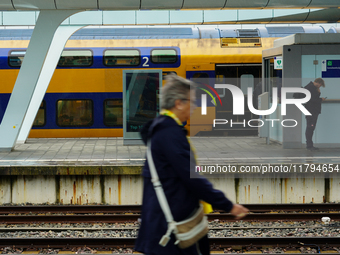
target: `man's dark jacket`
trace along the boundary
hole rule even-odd
[[[144,143],[146,143],[148,138],[152,137],[152,141],[151,146],[153,159],[167,199],[175,221],[180,221],[186,219],[199,205],[199,200],[203,200],[211,204],[215,208],[221,209],[227,212],[231,210],[233,205],[225,196],[221,191],[213,189],[211,183],[204,178],[190,178],[190,171],[194,172],[196,164],[188,141],[186,137],[187,132],[185,128],[180,126],[171,118],[167,116],[158,116],[153,122],[149,122],[143,129],[141,133]],[[175,239],[173,234],[165,248],[159,245],[160,240],[167,230],[167,223],[163,212],[160,207],[154,188],[151,182],[151,176],[147,161],[143,170],[144,184],[142,214],[142,221],[135,247],[136,250],[149,255],[198,255],[197,246],[203,255],[209,254],[209,245],[207,237],[200,239],[198,246],[194,245],[186,249],[181,249],[174,245]]]
[[[321,104],[322,100],[320,97],[320,92],[319,92],[317,87],[315,86],[313,82],[311,82],[304,87],[304,88],[310,91],[311,95],[311,99],[305,104],[306,109],[313,115],[317,115],[321,113]]]

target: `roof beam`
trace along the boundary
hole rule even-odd
[[[75,14],[65,20],[62,24],[65,25],[170,25],[185,24],[202,25],[214,24],[218,25],[225,24],[251,24],[294,23],[335,23],[339,21],[340,17],[340,9],[336,8],[328,9],[279,9],[271,10],[267,9],[261,10],[206,10],[184,11],[159,10],[151,11],[86,11]],[[39,11],[27,11],[23,12],[0,12],[0,26],[17,25],[34,26],[39,13]]]
[[[126,0],[73,0],[1,0],[0,6],[0,10],[73,10],[77,9],[88,10],[143,10],[181,9],[185,10],[192,9],[196,9],[200,10],[205,9],[265,9],[292,8],[296,9],[315,8],[338,8],[339,4],[338,0],[266,0],[214,0],[214,1],[198,0]]]

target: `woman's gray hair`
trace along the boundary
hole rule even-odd
[[[196,88],[195,84],[192,82],[188,80],[178,76],[177,75],[172,73],[166,76],[166,84],[162,87],[161,91],[161,95],[160,99],[161,103],[161,109],[165,109],[169,110],[175,106],[175,101],[179,99],[180,100],[186,100],[191,90]]]

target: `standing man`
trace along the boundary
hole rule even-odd
[[[318,78],[304,87],[304,88],[310,91],[311,95],[311,99],[305,104],[306,109],[313,115],[306,116],[306,130],[305,134],[306,138],[306,148],[313,151],[319,149],[315,147],[314,148],[312,139],[313,135],[316,125],[318,117],[318,116],[321,112],[321,102],[325,100],[325,98],[320,98],[320,87],[325,87],[325,84],[323,79],[322,78]]]

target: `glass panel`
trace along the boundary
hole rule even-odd
[[[263,96],[259,99],[261,106],[265,109],[270,109],[273,105],[274,99],[277,99],[277,108],[275,112],[267,116],[261,118],[268,119],[273,119],[279,121],[276,123],[280,123],[283,119],[280,109],[281,99],[282,75],[282,70],[275,69],[274,64],[274,58],[265,60],[265,79],[263,79],[265,83],[265,92],[269,92]],[[269,120],[259,131],[261,136],[267,138],[267,143],[268,145],[271,139],[279,142],[283,142],[283,125],[274,125],[269,123]],[[277,94],[273,92],[273,88],[277,88]]]
[[[253,64],[249,65],[244,65],[240,66],[236,65],[221,65],[216,67],[217,84],[228,84],[236,86],[242,90],[244,97],[244,115],[238,115],[234,114],[234,100],[233,95],[229,89],[216,89],[216,91],[219,95],[221,99],[221,104],[216,101],[216,119],[224,119],[231,120],[238,123],[242,123],[244,120],[247,124],[249,120],[259,118],[251,112],[248,107],[248,97],[252,97],[253,106],[257,109],[257,95],[254,96],[255,86],[260,80],[262,73],[260,64]],[[252,127],[248,125],[243,126],[239,125],[220,125],[219,129],[228,130],[228,135],[257,135],[258,129],[257,127]],[[253,88],[253,95],[248,95],[248,87]]]
[[[8,61],[9,66],[14,67],[20,67],[24,58],[26,51],[25,51],[19,50],[21,51],[11,51],[9,56]]]
[[[57,100],[57,125],[64,127],[83,126],[91,126],[93,123],[93,104],[92,100]]]
[[[136,66],[140,64],[140,54],[138,50],[106,50],[104,53],[104,64],[107,66]]]
[[[156,49],[151,51],[151,61],[154,63],[176,63],[177,59],[177,54],[176,50],[172,49],[168,49],[166,50],[162,49],[156,50]]]
[[[115,127],[122,127],[123,125],[123,110],[122,99],[109,99],[104,101],[104,123],[106,126]]]
[[[216,80],[215,78],[216,84],[225,84],[225,78],[224,74],[216,74]],[[225,93],[225,88],[215,88],[216,91],[221,98],[224,97]]]
[[[159,89],[162,83],[162,70],[123,70],[124,84],[123,94],[125,107],[124,110],[124,139],[140,139],[139,132],[146,123],[157,116],[159,111]]]
[[[245,96],[248,95],[248,87],[254,88],[254,76],[251,74],[242,74],[240,78],[241,79],[240,84],[241,82],[241,89],[242,91]],[[254,92],[254,89],[253,90]]]
[[[281,96],[282,78],[282,70],[275,69],[274,66],[274,59],[270,59],[270,74],[269,85],[268,90],[270,98],[269,97],[269,102],[273,102],[272,99],[273,99],[272,88],[277,88],[278,94],[277,93],[278,98],[278,102],[280,105],[281,101]]]
[[[78,67],[83,66],[81,67],[87,66],[91,66],[93,62],[93,60],[92,51],[88,50],[64,50],[62,53],[58,63],[59,68],[60,67]]]
[[[40,127],[45,125],[46,119],[46,114],[45,116],[46,110],[46,104],[44,100],[43,101],[41,104],[35,119],[33,123],[33,127]]]

